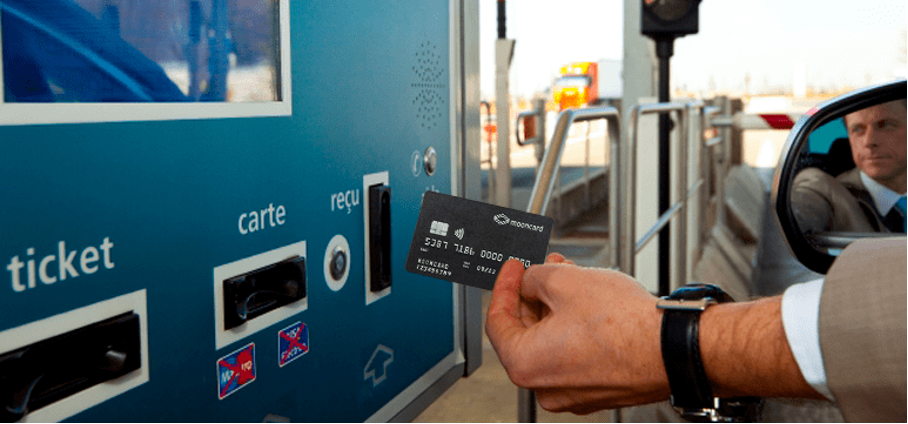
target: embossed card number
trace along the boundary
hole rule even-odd
[[[551,218],[430,191],[425,193],[405,266],[409,272],[491,290],[503,263],[512,258],[518,259],[526,266],[543,263],[546,255],[553,222]]]

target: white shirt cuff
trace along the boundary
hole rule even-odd
[[[782,319],[786,337],[794,357],[805,380],[818,392],[833,402],[834,397],[828,387],[819,338],[819,311],[821,295],[824,279],[819,279],[810,282],[793,285],[785,291],[782,301]]]

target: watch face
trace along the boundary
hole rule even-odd
[[[696,4],[697,0],[644,0],[644,6],[654,15],[663,21],[670,22],[678,20],[685,16]]]

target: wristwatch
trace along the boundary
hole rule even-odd
[[[664,310],[661,331],[661,344],[663,360],[667,374],[671,391],[671,405],[684,419],[694,422],[738,422],[755,421],[760,414],[761,398],[743,397],[721,399],[713,396],[711,385],[705,373],[699,347],[699,318],[703,310],[714,304],[734,301],[731,297],[717,286],[710,284],[689,284],[676,290],[668,296],[660,299],[657,303],[657,307]]]

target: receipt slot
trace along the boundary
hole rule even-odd
[[[385,185],[374,185],[369,187],[369,238],[368,242],[370,261],[370,291],[377,292],[389,288],[391,284],[391,188]]]

